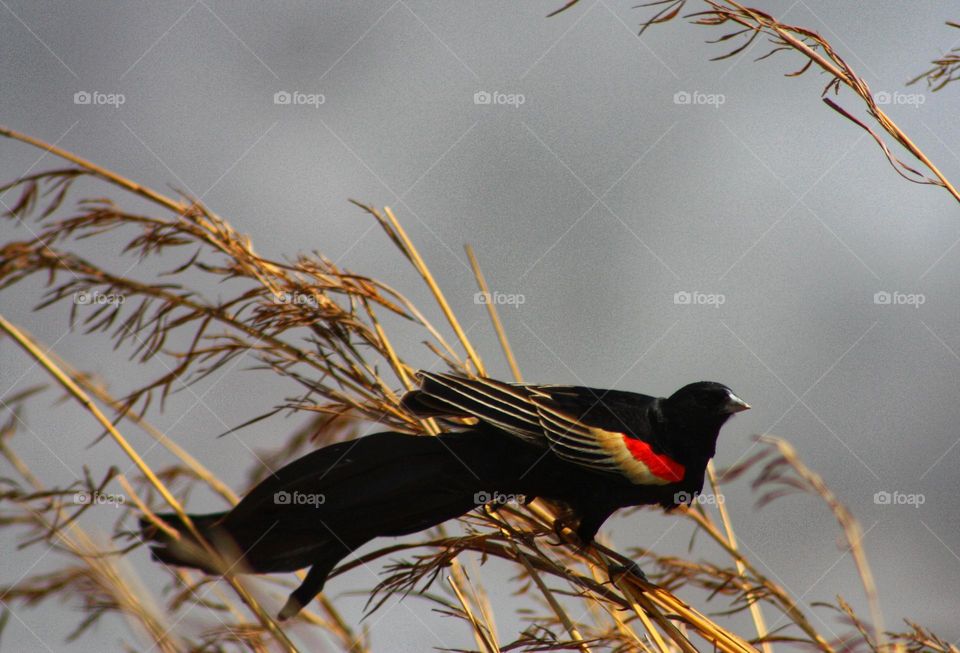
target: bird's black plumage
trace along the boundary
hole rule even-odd
[[[702,488],[706,464],[714,454],[719,429],[732,413],[750,408],[721,383],[701,382],[686,386],[667,398],[573,386],[510,384],[488,379],[422,372],[420,389],[403,396],[402,405],[417,417],[476,418],[477,425],[429,437],[387,432],[330,445],[290,463],[259,484],[232,511],[191,517],[196,529],[218,554],[212,557],[173,514],[159,515],[182,535],[177,540],[149,523],[143,523],[144,536],[151,541],[154,558],[169,564],[191,566],[213,573],[235,572],[266,573],[311,568],[304,583],[292,594],[280,617],[293,616],[321,590],[328,574],[346,555],[375,537],[411,534],[462,515],[496,493],[546,498],[567,503],[577,523],[575,531],[584,543],[590,542],[604,521],[619,507],[657,503],[669,509],[695,496]]]

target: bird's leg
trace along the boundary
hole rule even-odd
[[[601,526],[614,511],[613,509],[595,509],[580,511],[581,518],[576,529],[576,534],[582,543],[589,543],[593,541]]]
[[[278,620],[283,621],[297,615],[315,596],[321,592],[326,579],[336,562],[327,563],[317,563],[312,566],[301,584],[290,596],[278,615]]]
[[[581,520],[581,513],[573,506],[565,502],[557,500],[553,500],[549,502],[553,508],[554,514],[552,529],[557,541],[548,541],[551,546],[569,545],[580,550],[584,545],[576,533],[576,527]]]
[[[623,555],[595,541],[596,534],[602,525],[615,509],[608,509],[602,508],[585,512],[575,532],[582,543],[592,543],[595,550],[603,556],[614,560],[618,563],[611,565],[609,560],[606,561],[612,577],[625,573],[630,573],[647,582],[646,576],[637,563]]]
[[[554,531],[558,538],[557,544],[566,544],[575,548],[578,552],[582,553],[591,545],[606,562],[611,578],[627,573],[631,574],[644,581],[649,582],[645,574],[637,563],[629,558],[601,544],[593,538],[606,517],[591,519],[597,515],[592,515],[584,518],[576,529],[570,529],[569,525],[559,518],[554,523]]]
[[[554,523],[554,530],[560,542],[565,543],[582,552],[593,540],[600,527],[612,513],[614,509],[583,509],[572,506],[570,511],[559,516]],[[576,528],[571,525],[570,521],[576,522]],[[572,533],[566,532],[568,528]]]

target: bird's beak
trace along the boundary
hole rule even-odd
[[[731,392],[729,395],[726,407],[727,412],[731,413],[735,413],[751,409],[751,406]]]

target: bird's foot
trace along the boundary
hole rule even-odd
[[[570,546],[579,551],[581,551],[585,548],[587,543],[583,540],[571,526],[561,519],[555,519],[553,526],[553,534],[558,538],[556,542],[548,542],[553,546]]]

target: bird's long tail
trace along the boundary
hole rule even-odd
[[[310,572],[282,610],[281,619],[294,615],[321,590],[330,572],[349,553],[375,537],[402,535],[420,531],[461,515],[478,505],[478,495],[511,490],[503,484],[518,476],[513,468],[531,464],[517,454],[515,442],[486,433],[468,431],[435,437],[382,433],[325,447],[287,465],[258,485],[230,512],[191,516],[194,526],[216,555],[194,538],[174,514],[158,515],[181,536],[175,538],[148,522],[141,522],[143,537],[151,542],[153,558],[167,564],[198,568],[211,573],[262,573],[291,571],[311,566]]]
[[[176,537],[146,518],[140,518],[141,536],[150,543],[152,558],[164,564],[197,568],[217,574],[215,562],[205,550],[203,545],[191,533],[184,522],[174,513],[158,513],[157,515],[167,527],[176,532]],[[213,543],[224,538],[215,526],[227,513],[221,512],[200,515],[196,514],[189,515],[194,527],[207,542]]]

